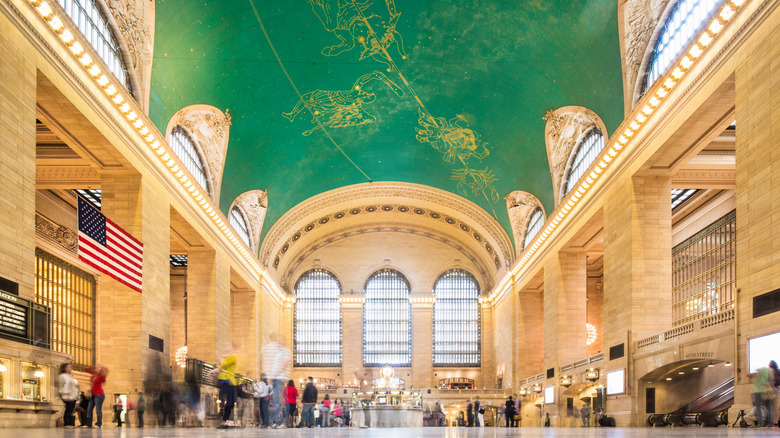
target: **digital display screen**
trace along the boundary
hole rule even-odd
[[[555,401],[555,390],[554,392],[555,387],[553,386],[549,386],[544,389],[544,403],[547,404],[553,404]]]
[[[28,310],[26,306],[19,305],[14,303],[9,300],[0,300],[0,332],[24,338],[27,338],[27,324]]]
[[[625,394],[625,372],[624,368],[619,370],[613,371],[607,373],[607,395]]]
[[[750,373],[755,373],[760,367],[767,367],[771,360],[780,360],[777,353],[780,349],[780,332],[747,340],[748,341],[748,364]]]

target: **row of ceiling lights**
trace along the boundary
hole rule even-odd
[[[747,0],[731,0],[720,10],[680,62],[678,66],[671,72],[654,94],[648,93],[649,99],[619,137],[615,136],[610,140],[612,144],[605,152],[590,174],[583,179],[577,189],[572,191],[567,200],[560,205],[557,212],[539,234],[534,243],[527,248],[523,256],[511,271],[507,273],[489,296],[491,302],[496,303],[508,293],[508,286],[512,284],[514,278],[526,264],[581,199],[599,179],[615,158],[632,143],[631,139],[657,108],[679,81],[694,64],[737,11]]]
[[[77,38],[78,32],[72,32],[61,18],[57,16],[54,9],[44,0],[29,0],[33,7],[46,21],[73,55],[112,101],[149,147],[212,222],[218,228],[255,272],[269,285],[278,299],[283,302],[290,300],[264,268],[263,269],[234,233],[217,207],[212,205],[210,198],[201,193],[186,171],[180,167],[174,153],[170,152],[165,144],[165,140],[160,141],[136,111],[131,99],[127,99],[123,96],[122,87],[113,85],[114,79],[104,73],[85,47]]]

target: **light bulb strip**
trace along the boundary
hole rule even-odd
[[[269,285],[271,290],[281,302],[290,301],[290,299],[244,245],[236,236],[227,220],[209,198],[200,195],[189,175],[181,171],[169,148],[165,139],[157,138],[158,131],[152,125],[148,126],[138,115],[142,111],[134,109],[136,104],[131,98],[126,100],[123,91],[124,87],[114,84],[115,78],[106,74],[85,49],[86,44],[81,44],[74,35],[80,35],[80,31],[68,29],[72,22],[68,19],[63,20],[57,16],[57,11],[45,0],[29,0],[30,4],[47,23],[73,56],[90,75],[125,118],[130,126],[135,130],[158,159],[170,172],[173,177],[190,196],[195,203],[206,215],[234,248],[262,280]]]
[[[546,226],[537,236],[533,244],[528,245],[522,256],[492,291],[488,298],[494,306],[506,295],[514,284],[516,275],[528,264],[533,255],[540,251],[543,244],[564,221],[584,196],[591,190],[593,185],[604,175],[604,171],[611,167],[616,158],[633,145],[632,138],[661,104],[669,93],[693,66],[739,9],[750,0],[731,0],[724,5],[720,11],[704,29],[675,68],[671,69],[665,80],[658,79],[657,83],[661,84],[654,93],[645,95],[647,102],[643,107],[637,105],[634,118],[620,134],[615,133],[610,141],[610,147],[605,147],[600,160],[591,165],[592,171],[581,178],[578,189],[572,189],[566,199],[559,204],[557,212],[549,218]]]

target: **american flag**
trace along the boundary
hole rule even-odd
[[[140,293],[142,289],[143,244],[112,222],[81,197],[78,198],[79,234],[78,255],[79,259],[108,275],[132,289]]]

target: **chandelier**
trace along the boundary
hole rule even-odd
[[[590,324],[591,323],[586,323],[586,332],[587,336],[586,341],[586,345],[590,345],[594,343],[597,337],[597,331],[594,325]]]
[[[181,368],[185,368],[188,352],[188,348],[187,346],[183,346],[176,351],[175,359],[177,366],[178,364]]]

